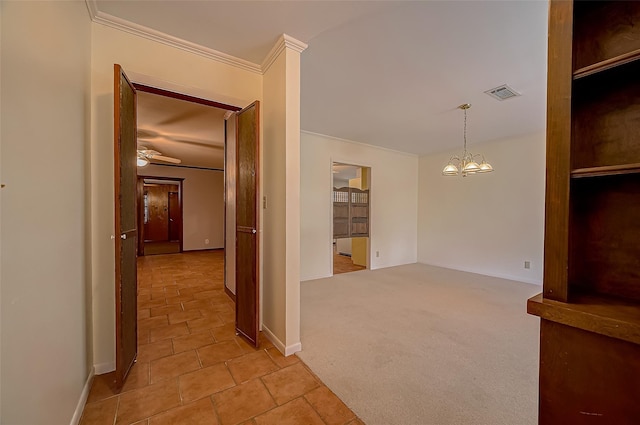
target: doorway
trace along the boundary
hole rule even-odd
[[[332,254],[332,267],[334,275],[368,269],[370,263],[369,246],[370,228],[369,224],[370,206],[370,178],[371,168],[339,162],[332,162],[332,217],[333,227]]]
[[[144,199],[145,183],[137,179],[139,167],[147,167],[155,173],[164,168],[167,172],[166,177],[191,183],[194,179],[177,175],[187,172],[216,171],[220,179],[221,223],[217,228],[219,248],[225,249],[225,208],[232,194],[235,203],[244,202],[243,206],[254,206],[254,208],[236,208],[235,251],[235,275],[236,286],[235,331],[258,348],[259,312],[259,274],[258,226],[260,216],[259,201],[259,168],[260,102],[256,101],[244,109],[140,84],[131,83],[120,66],[114,64],[114,130],[115,176],[114,183],[116,218],[116,258],[116,383],[121,387],[137,356],[137,302],[136,254],[145,238],[138,240],[138,227],[144,227],[144,200],[141,207],[135,192],[141,193]],[[156,193],[150,188],[167,182],[150,182],[147,188],[147,204],[152,206],[151,197],[157,195],[163,200],[157,202],[159,215],[166,215],[167,220],[179,213],[183,224],[187,218],[182,212],[176,212],[176,189],[167,186]],[[140,125],[142,113],[139,102],[141,96],[147,96],[152,102],[180,102],[181,109],[169,117],[156,114],[158,108],[152,108],[146,119],[150,125]],[[192,131],[198,119],[209,127],[213,121],[205,112],[216,111],[222,124],[222,138],[212,143],[204,134]],[[162,224],[156,229],[147,227],[146,232],[169,241],[180,231],[178,227]],[[225,165],[231,170],[237,169],[234,194],[227,193]],[[221,163],[220,168],[207,167],[200,162],[210,158],[202,154],[203,148],[209,153],[218,152],[217,158]],[[227,138],[227,121],[235,111],[236,137],[232,144]],[[178,129],[191,128],[189,134],[168,129],[178,125]],[[204,246],[212,244],[213,239],[199,237]],[[226,163],[232,149],[236,153],[234,162]],[[179,205],[184,202],[179,188],[177,198]],[[252,264],[256,267],[237,267],[241,264]],[[205,284],[208,276],[198,276]],[[196,222],[197,229],[205,228]],[[188,241],[183,232],[185,246]],[[147,208],[148,219],[152,212]],[[226,288],[226,272],[223,279]]]

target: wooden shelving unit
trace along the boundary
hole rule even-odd
[[[543,293],[528,300],[527,311],[541,318],[539,424],[635,424],[640,422],[640,294],[640,1],[574,1],[552,0],[550,6],[549,38],[547,138],[547,171],[544,274]]]

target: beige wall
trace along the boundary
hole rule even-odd
[[[263,136],[262,152],[263,156],[263,194],[267,199],[267,209],[263,209],[263,225],[261,229],[263,244],[263,330],[274,339],[274,343],[287,354],[300,350],[300,334],[299,321],[300,297],[299,293],[300,279],[299,225],[300,203],[299,197],[300,171],[300,126],[299,122],[300,88],[300,54],[286,47],[264,75]]]
[[[521,137],[494,141],[472,146],[470,151],[482,153],[495,168],[494,173],[464,177],[445,177],[440,173],[452,155],[459,154],[458,150],[420,157],[419,257],[419,262],[482,274],[537,284],[542,283],[544,216],[545,134],[539,133]],[[524,261],[531,261],[531,269],[524,269]]]
[[[54,425],[71,423],[90,370],[89,365],[87,304],[86,257],[89,247],[86,242],[85,185],[88,175],[85,165],[90,54],[90,20],[84,2],[2,2],[1,125],[1,181],[7,186],[2,190],[0,291],[1,309],[1,405],[0,424]]]
[[[113,178],[113,63],[119,63],[134,82],[141,82],[237,106],[244,106],[262,97],[262,76],[191,53],[98,24],[92,23],[91,136],[91,200],[92,272],[94,332],[94,363],[99,374],[114,369],[115,350],[114,285],[114,246],[110,236],[114,234]]]
[[[371,167],[369,179],[371,193],[370,206],[370,268],[374,269],[417,262],[418,162],[417,156],[311,133],[302,132],[301,140],[301,281],[331,276],[332,265],[332,162],[338,162]],[[376,250],[381,254],[377,258]]]
[[[139,174],[152,176],[184,178],[183,185],[183,251],[210,249],[224,248],[224,172],[220,171],[193,169],[176,167],[156,166],[151,164],[146,167],[137,169]],[[208,245],[204,239],[209,239]]]

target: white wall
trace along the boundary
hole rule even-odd
[[[143,168],[138,168],[138,175],[165,177],[175,177],[184,178],[183,185],[183,251],[224,248],[224,172],[220,171],[193,169],[155,165],[151,164]],[[209,239],[209,244],[205,244],[205,239]]]
[[[264,74],[263,111],[264,136],[262,146],[263,170],[262,195],[267,197],[267,209],[263,210],[261,234],[263,245],[263,329],[277,347],[287,355],[300,350],[300,212],[300,53],[287,47],[282,49],[277,58]]]
[[[371,167],[370,186],[371,193],[370,218],[370,268],[374,269],[412,263],[417,261],[418,167],[417,156],[311,133],[301,132],[301,281],[331,276],[332,266],[332,162],[338,162]],[[376,257],[376,250],[381,254]]]
[[[98,374],[115,369],[114,244],[110,237],[114,232],[113,185],[113,63],[119,63],[134,82],[138,82],[213,100],[236,106],[245,106],[262,96],[262,75],[248,71],[154,41],[108,27],[97,23],[92,23],[91,80],[91,214],[93,317],[94,363]]]
[[[88,250],[86,235],[85,184],[88,172],[85,166],[85,153],[88,130],[88,99],[90,52],[90,20],[84,2],[2,2],[1,134],[1,180],[6,186],[1,193],[1,308],[1,424],[53,425],[70,423],[89,373],[87,341],[89,322],[86,311],[87,288],[85,254]]]
[[[459,154],[459,150],[420,157],[419,204],[419,238],[418,261],[424,263],[455,269],[538,284],[542,283],[544,219],[545,134],[539,133],[511,139],[499,140],[471,146],[471,151],[483,154],[496,170],[492,173],[465,177],[447,177],[440,174],[452,155]],[[524,269],[524,261],[531,261],[531,270]]]

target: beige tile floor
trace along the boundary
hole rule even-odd
[[[297,356],[284,357],[266,338],[261,337],[260,349],[255,349],[234,334],[234,305],[223,289],[223,251],[207,251],[201,252],[140,257],[138,265],[138,359],[121,391],[115,389],[113,373],[95,376],[80,425],[178,425],[233,425],[238,424],[273,425],[356,425],[362,423],[346,405],[324,385]]]

